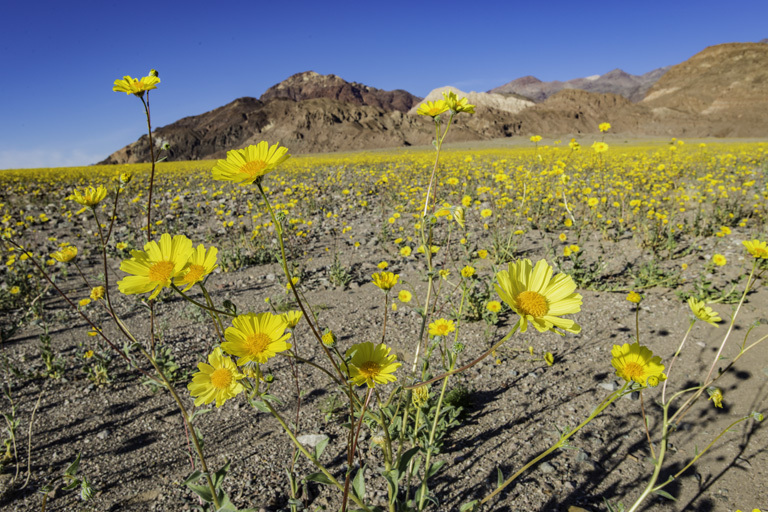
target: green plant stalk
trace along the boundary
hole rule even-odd
[[[365,400],[362,406],[359,419],[353,435],[351,447],[348,456],[348,465],[346,474],[342,499],[342,503],[341,512],[345,512],[349,495],[349,487],[351,480],[352,467],[354,460],[354,456],[357,450],[357,444],[364,416],[371,397],[373,388],[369,387],[366,394]],[[362,459],[361,461],[361,469],[362,467]]]
[[[662,389],[662,399],[661,403],[664,404],[665,402],[665,396],[667,387],[673,367],[686,341],[688,336],[692,330],[695,323],[695,319],[691,321],[688,329],[685,334],[682,340],[680,345],[675,353],[667,371],[667,379],[664,381]]]
[[[324,474],[334,486],[343,491],[343,486],[334,477],[296,438],[278,412],[274,409],[269,401],[265,400],[263,402],[280,424],[287,434],[298,450]],[[366,505],[353,494],[350,497],[354,503],[367,512],[373,512]]]
[[[148,354],[144,348],[140,348],[141,352],[152,365],[160,376],[164,385],[169,391],[176,403],[181,413],[182,418],[190,434],[209,488],[211,492],[213,501],[217,510],[221,507],[218,498],[216,489],[211,478],[199,440],[190,421],[187,411],[183,404],[174,387],[168,380],[153,358]]]
[[[746,298],[747,293],[749,292],[753,277],[758,263],[758,259],[755,259],[742,296],[731,318],[731,322],[705,379],[704,382],[697,392],[692,396],[675,412],[670,421],[674,421],[678,424],[684,415],[703,392],[715,379],[710,380],[715,367],[720,358],[726,343],[733,329],[736,318]]]
[[[152,135],[150,111],[149,106],[149,92],[147,92],[147,97],[146,102],[143,96],[139,96],[144,108],[147,121],[148,135],[148,140],[150,149],[151,167],[150,182],[149,187],[147,209],[147,241],[151,241],[151,217],[152,197],[153,187],[156,165]]]
[[[646,497],[654,490],[654,486],[659,476],[663,463],[666,452],[668,442],[669,426],[668,415],[669,403],[662,406],[663,411],[662,430],[662,435],[659,453],[659,457],[655,461],[655,467],[652,476],[643,492],[627,512],[634,512],[639,508]]]
[[[510,484],[523,473],[531,467],[565,444],[567,440],[580,430],[595,418],[616,399],[623,395],[629,386],[629,382],[625,382],[624,386],[610,395],[581,423],[570,432],[561,435],[560,439],[555,443],[551,447],[529,462],[509,478],[490,494],[480,501],[481,505],[486,503]]]

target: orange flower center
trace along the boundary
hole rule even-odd
[[[641,381],[644,374],[644,366],[636,362],[629,362],[624,365],[623,372],[627,380]]]
[[[436,331],[441,335],[446,335],[449,329],[449,325],[447,324],[438,324],[440,325],[436,325]]]
[[[230,370],[226,368],[219,368],[212,373],[210,377],[211,385],[215,388],[220,389],[224,389],[228,388],[231,384],[233,380],[232,374]]]
[[[373,361],[367,361],[357,368],[361,375],[367,378],[372,378],[378,375],[381,370],[381,366],[377,363]]]
[[[150,281],[163,282],[167,282],[170,278],[174,269],[174,263],[171,261],[160,261],[151,266],[149,270],[148,277]]]
[[[205,272],[205,267],[201,265],[197,264],[191,264],[189,270],[189,271],[184,278],[184,282],[189,283],[195,283],[201,280]]]
[[[256,177],[264,174],[266,169],[268,165],[265,161],[259,160],[247,162],[240,168],[240,172],[248,175],[254,177]]]
[[[539,318],[545,316],[548,311],[548,306],[546,298],[537,292],[529,291],[525,291],[517,296],[516,302],[521,315],[529,315],[535,318]]]
[[[436,116],[440,114],[442,109],[438,107],[433,107],[428,110],[428,115],[432,117]]]
[[[252,355],[259,355],[263,353],[267,347],[272,341],[270,337],[267,334],[259,332],[251,335],[247,337],[246,342],[246,348],[248,352]]]

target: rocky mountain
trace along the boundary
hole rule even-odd
[[[761,43],[731,43],[709,47],[686,61],[670,69],[648,92],[642,103],[658,114],[683,113],[695,115],[700,119],[700,123],[713,126],[711,135],[736,137],[763,136],[768,135],[768,45]]]
[[[469,103],[476,106],[476,113],[482,114],[484,110],[490,109],[515,114],[535,104],[533,101],[515,94],[504,95],[500,94],[471,92],[467,93],[450,86],[444,86],[432,90],[424,99],[424,101],[435,101],[443,98],[442,92],[449,90],[457,94],[458,97],[466,97]],[[416,105],[408,112],[415,115],[419,105]]]
[[[553,94],[564,89],[577,89],[591,92],[616,94],[627,98],[634,102],[641,101],[648,89],[671,67],[663,67],[641,75],[631,75],[617,68],[603,75],[596,75],[584,78],[578,78],[563,82],[559,81],[544,82],[532,76],[527,76],[519,78],[501,86],[490,90],[489,93],[506,94],[517,94],[531,99],[537,102],[543,101]]]
[[[642,101],[636,102],[627,96],[611,92],[594,92],[572,87],[563,87],[555,93],[547,89],[538,104],[511,93],[466,93],[453,89],[477,106],[475,115],[459,115],[452,128],[451,142],[537,134],[556,137],[596,134],[598,124],[606,121],[612,124],[611,133],[679,137],[767,137],[768,130],[768,45],[760,43],[733,43],[709,47],[687,61],[668,69],[662,68],[642,76],[645,84],[661,75]],[[404,91],[383,91],[334,76],[306,72],[293,76],[271,88],[259,99],[246,97],[204,114],[185,118],[154,131],[154,141],[170,143],[170,160],[193,160],[225,157],[227,151],[263,141],[283,143],[293,154],[429,144],[433,135],[431,120],[414,114],[418,98]],[[612,87],[627,91],[640,83],[633,76],[617,70],[602,76],[578,80],[595,91]],[[145,162],[149,160],[148,138],[144,136],[137,141],[115,152],[101,163]],[[529,94],[543,83],[532,77],[515,80],[521,95]],[[439,99],[444,87],[431,92],[427,99]]]
[[[407,112],[421,101],[420,97],[415,96],[404,90],[385,91],[354,82],[348,82],[335,75],[321,75],[313,71],[307,71],[293,75],[285,80],[269,88],[260,98],[264,102],[274,99],[288,99],[296,101],[323,98],[333,99],[346,103],[364,106],[373,106],[388,111],[396,110],[402,112]]]

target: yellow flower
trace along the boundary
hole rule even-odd
[[[420,386],[412,389],[412,403],[415,407],[419,408],[427,404],[429,399],[429,390],[427,386]]]
[[[99,286],[92,288],[92,289],[90,293],[90,297],[92,300],[96,300],[103,299],[105,295],[105,291],[106,291],[104,286]]]
[[[631,345],[625,343],[622,346],[614,345],[611,353],[613,357],[611,363],[616,370],[618,376],[629,382],[634,382],[644,387],[649,385],[656,386],[661,381],[666,380],[666,376],[663,372],[665,366],[661,364],[661,357],[653,355],[652,351],[636,342]]]
[[[553,277],[553,268],[544,260],[539,260],[534,267],[530,259],[525,259],[508,265],[508,270],[499,272],[496,277],[498,282],[495,287],[499,295],[505,303],[521,317],[515,326],[520,328],[520,332],[526,332],[529,321],[540,333],[550,330],[562,335],[558,328],[573,333],[579,333],[581,328],[575,321],[561,317],[562,315],[578,313],[582,302],[582,295],[575,293],[576,285],[570,277],[564,274],[559,274]]]
[[[463,195],[461,202],[463,207],[467,208],[471,205],[472,201],[472,200],[471,196],[465,195],[464,197]]]
[[[633,303],[638,304],[642,301],[643,297],[635,291],[631,291],[626,297],[626,300]]]
[[[718,266],[722,266],[726,265],[727,261],[727,260],[724,255],[719,254],[715,254],[712,258],[713,263]]]
[[[429,334],[433,336],[445,336],[456,330],[455,329],[455,326],[453,321],[440,318],[434,322],[429,324]]]
[[[244,390],[243,385],[238,381],[244,378],[230,358],[224,355],[221,348],[216,348],[208,357],[209,364],[203,363],[198,363],[198,372],[192,375],[192,380],[187,386],[191,394],[195,399],[194,405],[198,406],[216,401],[216,407],[220,407],[229,399],[233,398]]]
[[[84,298],[79,301],[79,305],[82,307],[84,307],[90,304],[91,302],[92,301],[88,298]]]
[[[127,248],[128,244],[124,242],[118,242],[115,247],[119,250],[123,250]]]
[[[410,302],[412,299],[412,293],[406,290],[401,290],[398,294],[398,298],[401,302],[406,303]]]
[[[147,76],[140,79],[124,76],[122,80],[118,79],[114,81],[113,91],[118,92],[124,92],[127,94],[133,94],[138,97],[142,97],[146,91],[156,89],[156,84],[160,83],[160,79],[155,76]]]
[[[128,294],[137,294],[151,292],[149,299],[155,299],[162,289],[170,287],[173,279],[184,276],[187,270],[190,257],[193,251],[192,241],[183,235],[177,235],[172,238],[166,233],[161,235],[160,242],[150,241],[144,245],[144,251],[131,251],[131,258],[121,263],[120,270],[132,275],[127,276],[117,283],[121,293]]]
[[[465,228],[465,210],[463,206],[459,206],[454,209],[453,213],[453,217],[456,222],[463,228]]]
[[[429,116],[433,118],[447,111],[448,110],[448,106],[444,100],[438,100],[434,102],[430,101],[423,103],[418,107],[417,112],[418,115],[422,115]]]
[[[221,181],[230,181],[237,182],[241,185],[251,184],[260,179],[278,165],[288,159],[291,155],[287,154],[288,148],[280,147],[278,143],[270,147],[265,140],[256,145],[251,145],[244,149],[228,151],[226,160],[219,160],[212,170],[213,179]]]
[[[611,124],[607,122],[602,122],[604,123],[600,123],[598,127],[601,133],[602,132],[606,132],[611,128]]]
[[[548,366],[553,366],[554,362],[554,357],[552,353],[550,352],[546,352],[543,358],[545,362]]]
[[[441,269],[443,270],[439,270],[438,273],[441,278],[445,280],[449,277],[450,273],[450,270],[446,269]]]
[[[572,138],[569,143],[569,147],[570,147],[572,151],[579,151],[580,149],[580,144],[573,138]]]
[[[18,286],[14,286],[10,288],[9,293],[12,295],[16,295],[20,293],[20,287]]]
[[[568,257],[571,256],[572,252],[570,248],[571,247],[565,247],[563,253],[564,257]]]
[[[444,91],[442,94],[448,109],[456,113],[465,112],[471,114],[475,113],[475,105],[468,104],[468,99],[464,97],[462,98],[458,98],[456,93],[452,91]]]
[[[566,242],[567,240],[567,235],[565,233],[561,233],[558,237],[561,242]]]
[[[73,194],[66,198],[75,201],[83,206],[93,208],[107,196],[107,189],[101,185],[96,188],[92,186],[86,187],[82,192],[76,188]]]
[[[722,408],[723,394],[722,389],[715,387],[711,386],[707,388],[707,392],[709,396],[709,399],[713,401],[715,408]]]
[[[486,309],[491,312],[494,313],[498,313],[501,309],[501,303],[498,301],[489,301],[486,305]]]
[[[587,202],[588,206],[593,207],[597,206],[599,203],[599,199],[594,197],[590,198],[589,198]]]
[[[328,347],[334,347],[337,341],[336,338],[334,334],[331,330],[326,330],[322,336],[321,335],[321,340],[324,345]]]
[[[294,310],[282,314],[281,316],[283,320],[286,324],[288,329],[294,329],[299,322],[303,315],[302,311]]]
[[[567,227],[571,227],[573,224],[572,220],[570,218],[566,218],[564,221],[564,225]]]
[[[482,249],[477,251],[477,254],[480,259],[486,259],[488,255],[488,251],[483,249]]]
[[[381,270],[386,270],[387,266],[388,268],[388,264],[386,261],[382,261],[376,266]]]
[[[187,291],[196,283],[200,282],[217,267],[217,256],[218,248],[211,247],[206,250],[203,244],[199,244],[192,252],[189,261],[189,265],[187,273],[182,276],[174,279],[174,284],[179,287],[185,286],[183,291]]]
[[[570,250],[574,253],[578,253],[580,251],[580,247],[577,245],[574,244],[569,246]]]
[[[609,147],[605,142],[594,142],[592,146],[593,150],[597,153],[602,153],[607,151]]]
[[[468,278],[472,277],[475,273],[475,271],[474,267],[467,265],[461,270],[461,274],[463,278]]]
[[[535,135],[530,137],[530,141],[536,143],[542,140],[542,136],[539,135]]]
[[[693,313],[698,319],[708,323],[716,327],[718,327],[717,323],[721,322],[722,320],[717,312],[713,311],[711,307],[706,306],[703,301],[699,301],[693,297],[689,297],[688,303]]]
[[[92,358],[94,354],[93,350],[87,350],[83,356],[83,357],[87,359]]]
[[[388,291],[396,285],[399,277],[399,275],[389,272],[384,271],[380,273],[375,273],[372,275],[373,283],[382,290],[386,292]]]
[[[755,258],[768,259],[768,245],[766,242],[755,239],[751,241],[744,241],[743,244],[749,253],[751,255]]]
[[[369,342],[353,345],[346,353],[346,357],[350,359],[348,366],[352,383],[359,386],[366,384],[369,388],[374,387],[378,384],[383,384],[396,381],[396,377],[392,374],[402,365],[396,361],[396,355],[390,355],[391,349],[382,343],[377,345]]]
[[[483,209],[480,214],[482,216],[480,217],[486,218],[490,217],[492,214],[492,210],[488,209]]]
[[[70,261],[74,259],[77,255],[78,251],[77,247],[73,246],[66,246],[57,251],[50,255],[54,259],[59,262],[65,263]]]
[[[412,251],[411,247],[407,246],[405,246],[401,248],[399,252],[402,257],[407,257],[411,255]]]
[[[225,330],[225,342],[220,346],[226,353],[238,357],[238,366],[242,366],[249,362],[266,363],[269,358],[273,357],[278,353],[289,349],[293,346],[286,341],[292,334],[284,332],[289,326],[281,316],[266,312],[257,314],[251,313],[237,316],[233,321],[233,325]]]

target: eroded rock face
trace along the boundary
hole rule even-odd
[[[422,99],[403,90],[386,91],[355,82],[348,82],[335,75],[321,75],[311,70],[293,75],[287,79],[269,88],[261,97],[261,101],[268,101],[272,99],[290,99],[296,101],[324,98],[338,100],[342,102],[364,106],[374,106],[386,111],[395,111],[407,112]]]

